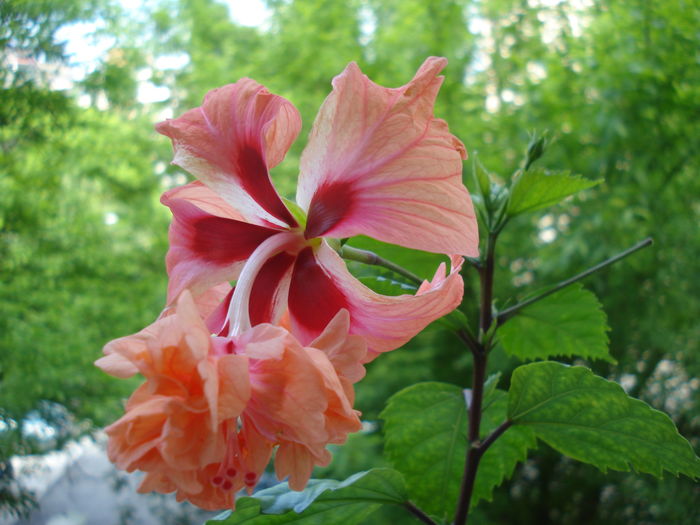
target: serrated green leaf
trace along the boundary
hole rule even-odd
[[[499,339],[506,352],[522,360],[544,359],[555,356],[577,356],[615,362],[608,350],[607,319],[602,307],[593,293],[582,288],[580,284],[576,283],[524,308],[499,328],[498,333]]]
[[[519,174],[511,186],[510,197],[507,209],[507,213],[510,217],[523,213],[537,210],[558,203],[567,197],[580,191],[594,186],[600,183],[603,179],[593,180],[586,179],[578,175],[572,175],[566,171],[549,172],[540,168],[532,168]]]
[[[558,451],[574,459],[594,465],[604,472],[608,469],[629,471],[631,467],[638,471],[661,477],[664,471],[700,478],[700,461],[687,441],[679,434],[670,418],[639,400],[629,397],[619,385],[594,375],[588,368],[577,366],[571,367],[555,362],[539,362],[521,366],[513,372],[509,397],[508,416],[517,426],[527,425],[541,439]]]
[[[452,518],[459,493],[467,446],[467,410],[462,389],[453,385],[432,382],[414,385],[403,390],[393,396],[381,416],[385,421],[385,454],[390,463],[405,476],[410,498],[427,513],[443,521]],[[472,505],[482,499],[491,499],[492,489],[510,475],[515,465],[526,457],[527,448],[535,444],[529,429],[509,429],[485,454],[481,462],[472,499]],[[506,404],[502,391],[496,400],[493,394],[487,401],[482,419],[481,433],[483,438],[505,420]]]
[[[402,474],[387,468],[377,468],[369,471],[358,473],[341,482],[333,480],[310,480],[305,490],[300,492],[291,491],[285,482],[258,492],[253,497],[243,497],[238,499],[235,511],[225,513],[207,522],[208,525],[273,525],[289,523],[304,525],[350,525],[360,523],[383,504],[403,504],[407,499]]]
[[[467,412],[462,390],[455,385],[431,382],[413,385],[392,396],[380,416],[385,422],[385,454],[390,463],[405,476],[408,492],[411,499],[426,512],[443,520],[452,515],[459,492],[459,488],[464,462],[467,440]]]
[[[477,478],[472,499],[472,506],[482,499],[491,501],[494,488],[498,486],[505,480],[511,477],[517,464],[526,459],[530,449],[536,448],[537,443],[533,430],[525,426],[511,427],[488,448],[481,459],[477,473]],[[494,389],[484,399],[480,434],[482,439],[504,422],[507,417],[508,397],[505,391]]]

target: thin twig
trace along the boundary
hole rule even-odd
[[[497,317],[497,322],[499,326],[506,322],[522,309],[582,279],[615,263],[641,249],[652,244],[652,238],[647,238],[624,251],[576,275],[557,284],[548,290],[540,294],[515,305],[500,312]]]
[[[384,267],[397,273],[419,285],[423,283],[423,279],[417,276],[408,270],[370,251],[352,247],[345,244],[342,248],[340,253],[343,258],[350,260],[361,262],[366,264]]]
[[[486,451],[506,430],[512,426],[513,422],[512,420],[507,420],[504,422],[491,432],[481,443],[478,448],[481,455],[483,455]]]
[[[437,525],[435,521],[430,518],[426,513],[409,501],[407,501],[402,505],[419,519],[425,523],[431,525]]]
[[[465,329],[461,329],[456,332],[458,337],[469,347],[472,352],[477,351],[478,349],[478,343],[469,331]]]

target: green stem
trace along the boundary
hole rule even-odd
[[[423,280],[408,270],[370,251],[354,248],[346,244],[341,247],[340,254],[344,259],[356,261],[367,264],[384,267],[408,279],[418,285],[422,284]]]
[[[497,317],[497,322],[499,326],[504,323],[515,315],[522,309],[582,279],[615,263],[637,251],[652,244],[652,238],[647,238],[624,251],[568,279],[562,281],[546,291],[540,294],[504,310],[499,313]]]

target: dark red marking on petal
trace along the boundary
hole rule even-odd
[[[239,151],[237,157],[238,172],[243,187],[256,202],[273,216],[285,222],[291,227],[297,227],[297,222],[283,203],[270,179],[267,165],[259,148],[249,145],[245,145]]]
[[[305,238],[309,239],[322,236],[351,212],[356,203],[355,190],[352,183],[347,181],[325,184],[318,188],[313,197],[309,206],[308,217],[305,233]]]
[[[223,337],[225,337],[227,333],[228,334],[230,326],[230,322],[227,318],[226,321],[219,332],[216,335]],[[234,353],[233,345],[229,345],[231,346],[226,351],[231,350],[230,353]],[[217,332],[212,332],[213,334]]]
[[[295,257],[285,252],[276,255],[270,259],[263,265],[254,282],[249,303],[249,312],[252,325],[272,322],[273,309],[275,296],[278,291],[280,282],[295,260]]]
[[[288,301],[290,313],[304,327],[319,333],[323,330],[340,309],[349,307],[346,297],[316,260],[312,248],[305,248],[298,256],[292,275]]]
[[[205,215],[195,219],[191,225],[193,230],[193,236],[190,247],[201,259],[218,264],[228,264],[233,262],[247,259],[259,244],[278,231],[261,226],[211,215]]]
[[[211,354],[219,357],[221,356],[235,354],[236,349],[236,345],[232,340],[227,337],[225,333],[219,333],[218,336],[212,337],[210,341],[211,343]],[[228,326],[228,321],[225,325]]]
[[[206,319],[205,323],[210,333],[220,335],[222,335],[223,330],[228,327],[227,316],[230,303],[234,291],[233,287],[217,307]]]

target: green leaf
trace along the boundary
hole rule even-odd
[[[456,309],[437,320],[441,325],[451,331],[465,330],[468,334],[472,335],[472,333],[469,325],[469,321],[462,310]]]
[[[381,416],[385,421],[385,454],[390,463],[404,474],[410,498],[427,513],[442,521],[452,519],[461,484],[467,445],[467,410],[462,389],[450,384],[431,382],[413,385],[393,395]],[[492,491],[503,479],[511,474],[515,465],[526,457],[527,449],[536,443],[529,428],[519,429],[510,429],[486,452],[481,462],[472,499],[472,505],[482,499],[490,500]],[[506,406],[505,392],[492,390],[492,394],[487,400],[482,418],[481,437],[484,437],[505,420]]]
[[[450,264],[449,260],[446,256],[437,254],[410,249],[386,243],[364,236],[358,236],[350,239],[347,244],[353,247],[371,251],[412,272],[419,277],[423,279],[432,279],[440,263],[445,262],[448,268]]]
[[[426,512],[443,520],[452,515],[459,492],[467,441],[467,412],[462,389],[454,385],[434,382],[414,384],[392,396],[380,416],[385,422],[385,454],[390,463],[404,474],[410,498]]]
[[[507,211],[508,216],[513,216],[547,207],[561,201],[565,198],[580,191],[594,186],[600,183],[603,179],[589,180],[577,175],[573,175],[565,171],[549,172],[540,168],[534,168],[520,173],[512,183]]]
[[[415,295],[418,287],[414,285],[406,283],[396,280],[384,275],[362,276],[359,279],[363,284],[375,292],[383,295],[394,296],[405,294]]]
[[[576,283],[524,308],[500,327],[498,331],[499,339],[506,352],[522,360],[545,359],[554,356],[577,356],[615,362],[608,350],[607,323],[606,316],[599,302],[593,293],[582,288],[580,284]]]
[[[498,383],[501,377],[501,372],[497,372],[490,375],[486,380],[484,384],[483,402],[482,405],[485,409],[495,394],[497,390]]]
[[[474,153],[472,156],[473,162],[472,170],[479,193],[482,196],[487,207],[490,199],[491,187],[491,177],[486,169],[478,159],[478,154]]]
[[[260,524],[271,525],[290,523],[297,523],[301,525],[350,525],[360,523],[383,504],[402,504],[407,501],[403,478],[399,472],[386,468],[378,468],[355,474],[342,482],[334,480],[310,480],[305,490],[300,492],[291,491],[285,482],[258,492],[253,497],[242,497],[237,500],[235,512],[228,511],[207,522],[208,525],[256,525]]]
[[[512,375],[507,416],[517,425],[526,425],[534,430],[536,436],[558,451],[574,459],[594,465],[604,472],[608,469],[629,471],[631,467],[638,471],[661,477],[665,470],[677,475],[684,474],[694,478],[700,476],[700,461],[687,441],[679,434],[670,418],[639,400],[629,397],[619,385],[594,375],[588,368],[577,366],[571,367],[555,362],[540,362],[520,366]]]
[[[517,464],[526,459],[530,449],[536,448],[537,442],[533,430],[525,426],[510,428],[494,442],[482,457],[477,474],[477,478],[472,498],[472,506],[482,499],[491,502],[493,489],[498,486],[505,480],[511,477]],[[486,390],[483,404],[484,408],[481,421],[480,436],[483,439],[507,419],[508,396],[506,391],[494,389],[487,394]]]

